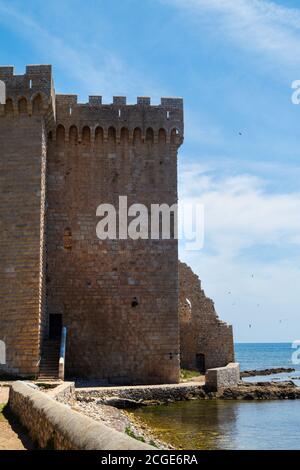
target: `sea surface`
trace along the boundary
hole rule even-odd
[[[237,343],[235,346],[235,355],[236,362],[239,362],[242,371],[247,370],[259,370],[282,367],[289,368],[294,368],[295,372],[271,375],[269,376],[260,376],[243,379],[246,381],[275,381],[292,380],[296,385],[300,386],[300,364],[293,364],[293,356],[299,356],[300,361],[300,347],[296,348],[293,348],[291,343]]]
[[[210,450],[221,449],[262,450],[275,449],[300,450],[300,400],[245,401],[223,400],[198,400],[137,409],[134,413],[164,441],[168,442],[177,448],[186,449],[206,449]],[[294,367],[296,372],[265,377],[259,377],[259,380],[284,380],[293,378],[296,384],[300,384],[294,377],[300,377],[300,366],[292,364],[292,355],[295,351],[291,344],[285,343],[277,344],[235,344],[236,359],[241,365],[241,370],[264,369],[278,367]],[[258,380],[258,378],[250,378],[247,380]]]

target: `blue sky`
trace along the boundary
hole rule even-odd
[[[179,185],[181,201],[201,201],[205,207],[205,243],[202,251],[188,253],[181,244],[180,258],[189,263],[202,280],[203,289],[214,299],[220,317],[233,324],[237,341],[292,341],[300,338],[300,216],[300,107],[291,103],[291,83],[300,77],[300,2],[289,0],[114,0],[72,0],[44,2],[39,0],[17,1],[0,0],[0,64],[14,64],[18,73],[23,73],[26,64],[51,63],[54,67],[56,91],[63,93],[77,93],[84,103],[89,94],[102,94],[105,102],[110,103],[113,95],[126,95],[129,102],[135,103],[136,96],[149,95],[156,104],[162,96],[183,96],[185,104],[185,141],[179,156]]]

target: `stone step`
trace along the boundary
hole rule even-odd
[[[44,355],[46,354],[42,355],[42,361],[47,360],[47,361],[50,360],[56,360],[56,359],[58,360],[59,359],[59,355],[58,354],[48,355]]]
[[[56,360],[48,361],[41,361],[40,366],[41,367],[45,366],[47,367],[48,365],[53,366],[57,366],[58,368],[59,361],[58,357]]]
[[[39,380],[43,380],[56,381],[58,380],[58,376],[57,375],[53,376],[46,376],[40,375],[39,378]]]
[[[41,364],[40,366],[40,370],[48,369],[55,370],[59,368],[59,364],[57,363],[53,363],[51,364]]]
[[[55,370],[59,368],[59,364],[55,362],[56,363],[48,364],[41,364],[40,366],[40,370],[49,369]]]
[[[60,341],[56,340],[44,340],[42,348],[42,355],[40,364],[40,368],[38,378],[42,380],[57,380],[59,373],[59,359]]]

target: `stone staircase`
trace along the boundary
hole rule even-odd
[[[60,343],[60,339],[46,339],[43,343],[39,374],[38,379],[41,380],[59,380],[59,361]]]

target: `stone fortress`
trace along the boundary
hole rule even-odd
[[[66,376],[102,379],[103,383],[127,384],[132,383],[175,383],[179,381],[181,367],[203,371],[207,368],[223,366],[234,360],[232,328],[219,320],[211,300],[206,298],[198,279],[187,266],[178,262],[178,243],[176,239],[164,240],[99,240],[96,235],[96,208],[102,203],[118,204],[119,195],[128,195],[128,205],[136,202],[147,205],[165,203],[171,205],[177,202],[177,152],[183,141],[183,100],[163,97],[160,105],[151,105],[149,97],[139,97],[135,105],[127,105],[125,97],[113,97],[113,104],[102,104],[101,96],[90,96],[87,104],[78,103],[76,95],[60,95],[55,93],[51,65],[29,65],[24,75],[15,75],[13,67],[0,67],[0,86],[5,92],[5,102],[0,105],[0,339],[6,344],[6,363],[0,366],[0,372],[17,375],[55,378],[58,365],[60,337],[63,326],[67,327]]]

